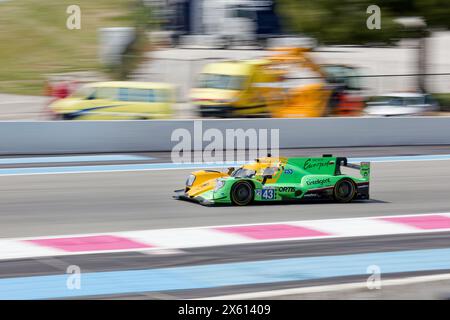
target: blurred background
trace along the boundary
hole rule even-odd
[[[450,119],[450,5],[446,0],[225,0],[0,0],[0,171],[0,299],[31,299],[73,297],[159,299],[220,297],[239,299],[265,298],[298,299],[449,299],[450,295],[450,170],[449,133]],[[173,200],[173,190],[183,188],[192,170],[218,168],[212,163],[180,163],[172,157],[183,137],[175,138],[180,129],[186,133],[187,151],[233,151],[235,144],[212,147],[205,130],[228,134],[232,130],[244,143],[236,148],[236,156],[269,147],[262,133],[277,131],[270,148],[280,148],[284,157],[336,155],[348,157],[349,163],[373,162],[369,200],[337,205],[331,202],[293,205],[279,204],[210,208]],[[68,266],[79,266],[83,273],[81,292],[65,286]],[[138,120],[232,118],[228,121],[71,121],[76,120]],[[366,278],[383,274],[383,290],[366,290]],[[252,129],[258,130],[258,147],[250,145]],[[304,289],[320,285],[333,287],[312,293]],[[302,290],[270,292],[298,287]],[[357,280],[359,287],[345,285]],[[231,163],[217,165],[223,170]],[[251,121],[234,119],[265,118]],[[299,120],[270,118],[309,118]]]
[[[14,119],[135,119],[217,117],[256,117],[379,116],[445,114],[450,110],[450,58],[449,8],[445,0],[379,0],[379,29],[368,29],[367,22],[374,12],[368,11],[371,1],[294,0],[144,0],[78,1],[74,10],[71,1],[2,0],[0,4],[0,119]],[[94,113],[85,111],[103,105],[105,101],[122,101],[122,108],[104,108]],[[105,85],[105,81],[130,81]]]

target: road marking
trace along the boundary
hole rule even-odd
[[[279,224],[256,225],[244,226],[222,227],[216,228],[218,231],[241,235],[242,236],[256,240],[275,240],[289,238],[301,238],[308,237],[306,238],[328,236],[332,234],[322,232],[312,228],[307,228],[303,226],[298,226],[286,224],[278,223]]]
[[[152,256],[155,255],[175,255],[186,254],[186,252],[181,250],[175,249],[157,249],[153,250],[139,250],[140,253]]]
[[[350,163],[351,162],[393,162],[414,161],[437,161],[450,160],[450,154],[441,154],[437,155],[426,155],[404,156],[398,156],[376,157],[363,157],[349,158]]]
[[[133,252],[143,250],[150,252],[154,250],[169,249],[178,249],[253,244],[271,242],[331,239],[354,237],[411,234],[416,234],[436,232],[450,232],[449,222],[450,213],[433,213],[429,214],[394,216],[331,219],[263,223],[182,228],[129,231],[105,233],[4,239],[0,239],[0,260],[35,257],[56,256],[62,256],[78,254],[94,254],[120,252]],[[429,220],[425,229],[422,224],[412,224],[404,223],[405,219],[412,219],[423,222]]]
[[[162,163],[140,164],[109,165],[76,166],[56,167],[41,167],[19,168],[0,169],[0,176],[23,175],[52,174],[62,174],[85,173],[96,173],[119,172],[147,171],[162,170],[198,169],[212,169],[230,166],[238,166],[243,164],[246,162],[233,162],[229,163],[214,164],[196,163]]]
[[[87,272],[81,274],[81,286],[79,290],[69,290],[66,285],[68,274],[6,278],[0,279],[0,299],[38,299],[123,294],[146,292],[180,290],[190,290],[231,286],[280,283],[290,281],[298,281],[315,280],[360,275],[366,274],[367,266],[372,265],[378,265],[384,274],[408,272],[450,270],[450,248],[440,249],[408,250],[404,251],[367,253],[312,257],[278,259],[244,262],[222,263],[216,264],[134,270],[97,272]]]
[[[253,299],[270,298],[293,295],[330,292],[354,290],[367,290],[367,282],[360,282],[356,283],[352,283],[329,285],[293,288],[285,289],[243,293],[209,297],[205,298],[199,298],[193,300],[240,300]],[[443,274],[422,276],[382,280],[381,285],[384,287],[405,285],[446,280],[450,280],[450,273]]]
[[[67,237],[60,238],[48,239],[24,240],[40,246],[52,248],[68,252],[105,251],[112,250],[135,249],[133,250],[149,248],[151,247],[151,245],[137,242],[127,238],[110,235],[99,235],[95,236]]]
[[[12,157],[0,158],[0,165],[11,164],[26,164],[45,163],[49,163],[88,162],[98,162],[121,161],[137,161],[150,160],[155,158],[136,155],[116,154],[111,155],[102,155],[68,156],[61,156],[39,157]]]
[[[49,167],[8,168],[0,169],[0,176],[21,175],[52,174],[94,173],[123,172],[143,171],[166,170],[208,169],[224,168],[230,166],[239,166],[245,163],[243,160],[238,162],[201,163],[152,163],[134,164],[112,165],[71,166]],[[349,162],[357,162],[366,161],[383,163],[384,162],[426,161],[445,161],[450,160],[450,154],[445,155],[408,156],[386,157],[348,158]]]

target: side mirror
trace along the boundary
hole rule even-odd
[[[233,167],[229,167],[228,170],[227,174],[230,175],[234,172],[235,168]]]

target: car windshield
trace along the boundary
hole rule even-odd
[[[332,65],[328,66],[326,65],[322,67],[325,71],[327,75],[327,81],[330,83],[337,84],[346,85],[348,89],[358,90],[361,89],[360,79],[356,70],[352,68],[345,66],[336,66]]]
[[[125,88],[119,88],[119,101],[144,102],[162,102],[169,101],[169,95],[165,90],[147,89]]]
[[[234,171],[231,175],[232,177],[243,178],[249,178],[253,177],[256,173],[255,170],[253,170],[242,168],[238,168],[238,169]]]
[[[425,97],[412,97],[410,98],[405,98],[405,104],[408,105],[414,105],[425,104]]]
[[[403,99],[399,97],[382,96],[378,96],[371,99],[369,103],[375,105],[381,105],[398,106],[402,106],[403,104]]]
[[[95,90],[95,88],[88,86],[83,86],[79,88],[71,95],[71,97],[76,98],[85,99],[92,95]]]
[[[204,73],[200,75],[198,85],[199,88],[223,89],[228,90],[238,90],[242,89],[245,80],[245,76],[233,75],[214,74],[208,73]]]
[[[381,105],[398,106],[415,105],[424,103],[424,98],[422,97],[409,97],[403,98],[405,97],[384,96],[377,96],[379,97],[374,97],[369,103],[373,105]]]
[[[120,88],[100,87],[96,87],[84,86],[75,91],[70,97],[82,99],[104,99],[125,101],[136,102],[165,102],[170,100],[170,95],[169,91],[165,90],[150,89],[130,88]]]
[[[275,167],[267,167],[263,172],[263,176],[274,175],[276,174],[274,173],[276,173],[278,169]]]
[[[113,100],[117,100],[118,94],[118,90],[117,88],[105,87],[98,87],[97,89],[96,87],[95,95],[94,99],[102,99]]]

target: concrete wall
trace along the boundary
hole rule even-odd
[[[200,143],[195,149],[204,148],[210,142],[202,142],[201,138],[206,130],[213,128],[224,135],[224,144],[226,143],[226,129],[253,129],[258,130],[269,129],[279,130],[279,148],[362,146],[421,145],[450,144],[450,117],[406,117],[404,118],[331,118],[285,119],[199,120],[123,121],[24,122],[0,122],[0,154],[45,154],[68,153],[112,152],[171,151],[179,140],[171,141],[172,135],[176,129],[184,129],[189,133],[194,149],[194,137],[200,137]]]

